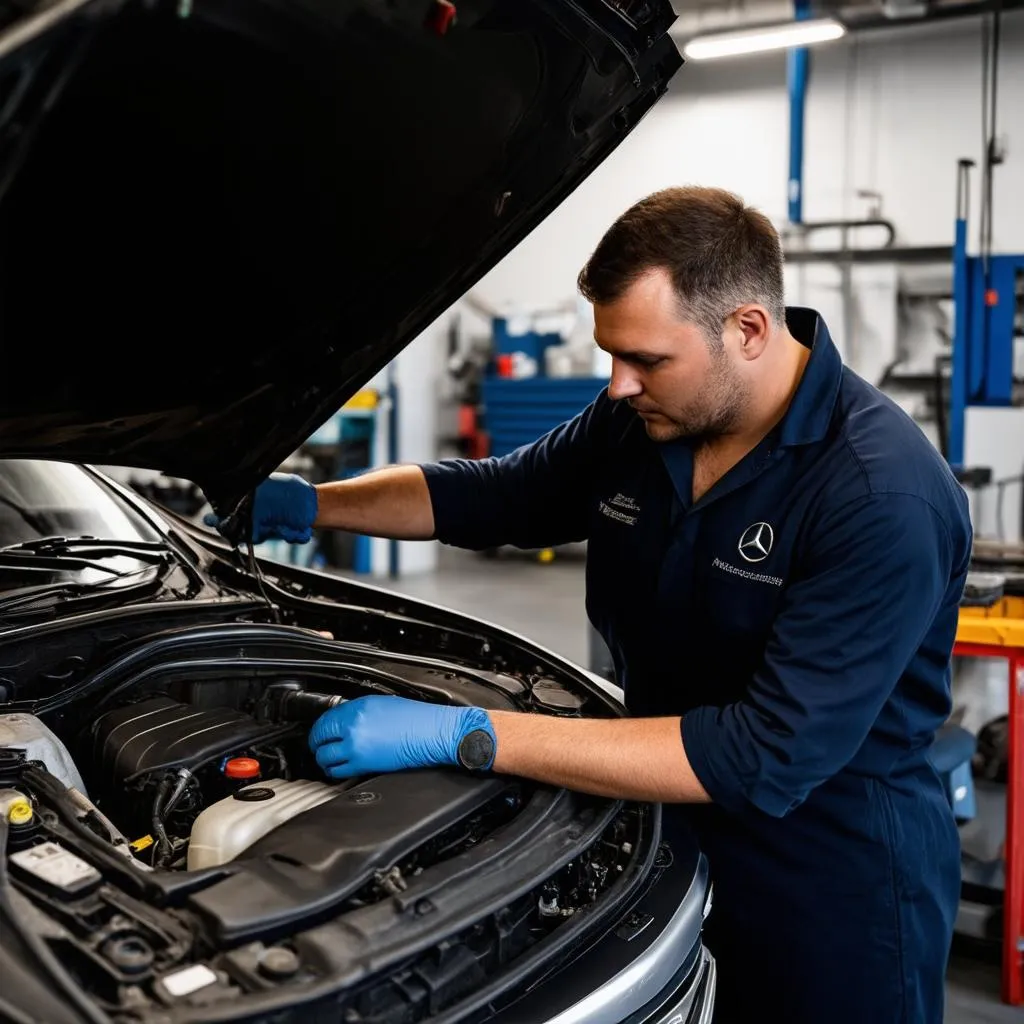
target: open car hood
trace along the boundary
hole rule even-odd
[[[668,0],[456,0],[457,18],[442,0],[58,0],[0,30],[0,454],[155,468],[197,482],[220,512],[228,511],[400,350],[514,246],[619,143],[664,90],[682,60],[665,33],[674,17]]]

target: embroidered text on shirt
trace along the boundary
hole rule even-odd
[[[599,501],[599,510],[606,516],[618,522],[632,526],[636,524],[640,510],[639,506],[634,499],[618,492],[613,499]]]

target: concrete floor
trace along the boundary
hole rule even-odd
[[[551,563],[541,564],[535,555],[513,551],[490,558],[441,546],[437,572],[404,578],[395,584],[383,584],[392,589],[499,624],[583,666],[588,667],[587,620],[584,603],[584,554],[574,549],[559,552]]]
[[[436,573],[406,578],[388,586],[393,589],[500,624],[584,666],[589,666],[587,622],[584,606],[584,560],[581,552],[560,552],[552,563],[541,564],[536,557],[514,552],[494,558],[443,548]],[[999,999],[1000,976],[998,961],[994,956],[957,942],[951,959],[947,989],[946,1024],[1024,1024],[1024,1010],[1003,1005]]]

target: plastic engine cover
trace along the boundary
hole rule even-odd
[[[164,769],[183,767],[194,769],[220,756],[235,753],[250,745],[282,733],[282,726],[257,722],[252,716],[227,708],[201,709],[160,696],[110,711],[100,717],[93,726],[93,763],[98,774],[109,784],[116,785],[138,775]]]
[[[214,942],[231,942],[268,935],[291,923],[332,909],[372,878],[376,871],[387,869],[428,841],[516,786],[515,781],[499,777],[478,778],[459,771],[428,769],[369,778],[352,788],[335,788],[337,796],[290,819],[256,841],[235,859],[210,870],[223,873],[212,883],[189,896],[188,905],[206,920]]]

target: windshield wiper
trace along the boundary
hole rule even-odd
[[[1,547],[0,554],[8,552],[33,552],[43,554],[58,554],[82,548],[94,548],[113,554],[127,554],[132,555],[150,553],[168,554],[169,549],[163,541],[154,542],[96,538],[90,534],[71,538],[59,535],[53,535]]]
[[[152,579],[146,582],[156,585],[160,582],[163,574],[159,569],[155,570],[151,565],[125,573],[117,574],[114,579],[84,583],[73,582],[53,583],[21,588],[0,598],[0,615],[9,612],[25,612],[38,610],[34,606],[45,601],[55,605],[66,600],[75,600],[83,597],[132,593],[145,584],[121,586],[124,580],[136,576],[151,575]]]
[[[107,540],[84,536],[76,538],[53,536],[0,547],[0,566],[10,567],[72,569],[92,568],[113,576],[133,575],[135,570],[119,571],[97,559],[113,557],[127,557],[154,564],[165,564],[175,560],[173,551],[162,542]]]

